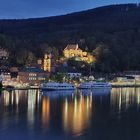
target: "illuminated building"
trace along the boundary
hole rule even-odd
[[[53,55],[51,54],[45,54],[44,59],[44,67],[43,65],[44,71],[47,71],[51,73],[51,72],[55,72],[55,66],[56,68],[55,64],[55,60]]]
[[[38,64],[42,65],[42,59],[38,59],[37,61],[37,65]]]
[[[19,82],[20,81],[24,83],[35,84],[39,84],[43,81],[46,81],[48,77],[48,73],[43,70],[39,68],[33,67],[27,67],[25,68],[21,69],[23,70],[19,70],[18,75]]]
[[[94,56],[89,53],[80,49],[78,45],[79,44],[70,44],[68,45],[67,45],[63,52],[64,53],[64,57],[67,58],[78,57],[76,58],[82,61],[85,61],[89,63],[93,62],[94,60],[95,62],[95,58],[93,57]]]

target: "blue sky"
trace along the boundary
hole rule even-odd
[[[93,8],[102,6],[107,5],[113,4],[128,3],[140,3],[140,0],[0,0],[0,18],[8,19],[9,18],[23,18],[38,17],[42,17],[58,15],[69,13],[77,11],[80,11]]]

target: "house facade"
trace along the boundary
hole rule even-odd
[[[88,63],[90,63],[94,61],[96,59],[93,57],[94,56],[89,53],[80,49],[78,45],[79,44],[70,44],[68,45],[67,45],[63,52],[64,53],[64,57],[68,59],[70,58],[77,57],[79,60],[84,61]]]
[[[35,84],[40,84],[42,82],[46,81],[48,79],[49,75],[48,73],[41,69],[39,68],[27,67],[21,70],[19,70],[18,75],[18,80],[24,83]]]
[[[68,58],[77,57],[77,56],[82,57],[87,56],[87,52],[82,51],[79,47],[78,44],[71,44],[67,45],[63,52],[64,53],[64,57]]]

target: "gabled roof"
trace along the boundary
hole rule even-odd
[[[64,50],[70,50],[71,49],[75,50],[79,49],[79,48],[78,44],[68,44]]]

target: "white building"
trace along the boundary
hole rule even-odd
[[[68,76],[71,78],[77,78],[81,77],[82,74],[80,73],[68,73]]]

